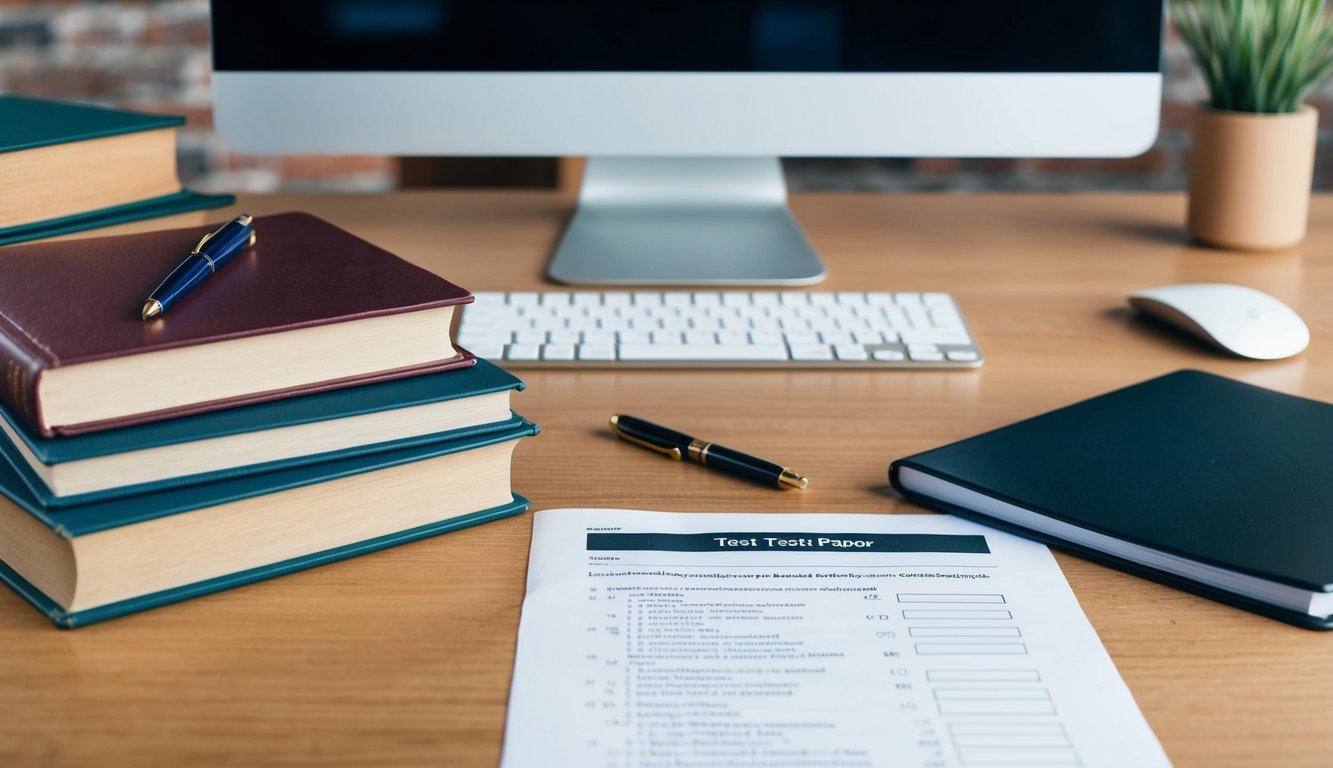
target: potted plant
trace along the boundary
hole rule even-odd
[[[1172,15],[1176,26],[1204,75],[1212,96],[1197,110],[1193,125],[1190,169],[1188,229],[1201,241],[1224,247],[1253,250],[1285,248],[1301,242],[1306,230],[1316,144],[1318,112],[1304,100],[1333,71],[1333,29],[1324,0],[1172,0]]]

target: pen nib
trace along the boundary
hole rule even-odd
[[[153,299],[149,299],[144,304],[141,311],[141,319],[148,320],[154,318],[162,313],[162,307],[159,301]]]

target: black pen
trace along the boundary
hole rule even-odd
[[[809,485],[807,478],[788,468],[723,446],[701,440],[627,414],[613,414],[610,419],[611,429],[623,439],[667,456],[677,461],[688,458],[701,464],[779,488],[795,488],[803,490]]]

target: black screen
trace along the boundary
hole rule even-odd
[[[933,0],[587,0],[583,2],[535,2],[512,0],[212,0],[215,69],[227,71],[702,72],[1157,72],[1163,9],[1162,0]]]

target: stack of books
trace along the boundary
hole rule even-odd
[[[177,173],[176,132],[185,122],[184,117],[142,113],[10,95],[0,96],[0,245],[42,238],[134,220],[232,204],[234,196],[199,194],[183,187]]]
[[[518,439],[536,434],[537,427],[510,410],[510,393],[523,387],[518,378],[453,346],[450,331],[455,307],[472,299],[468,292],[312,215],[284,214],[255,219],[256,243],[164,317],[145,322],[138,315],[145,295],[211,227],[15,246],[0,252],[0,545],[0,578],[61,627],[79,626],[519,513],[529,504],[510,490],[510,458]]]

